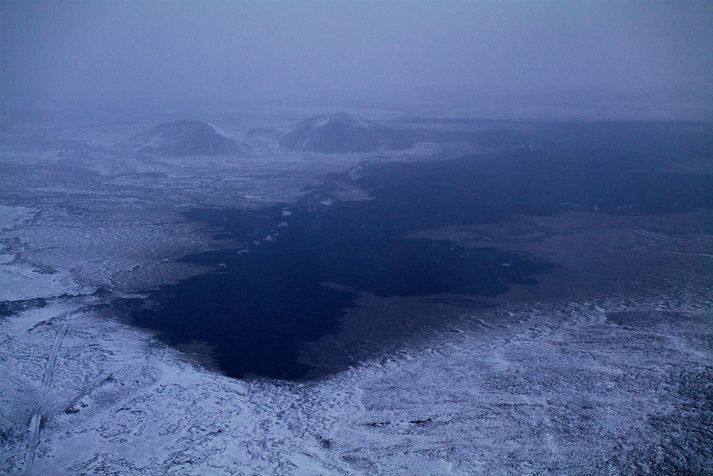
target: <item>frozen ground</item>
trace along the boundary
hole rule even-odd
[[[711,355],[713,340],[713,268],[710,212],[630,219],[580,212],[567,217],[518,218],[499,226],[480,226],[424,230],[417,237],[435,237],[474,246],[496,243],[508,249],[541,255],[563,267],[536,287],[521,287],[488,301],[459,296],[385,298],[363,295],[345,317],[341,335],[327,337],[306,347],[304,359],[348,345],[361,363],[344,372],[307,383],[230,379],[201,366],[197,356],[165,346],[147,332],[130,327],[106,307],[107,296],[128,295],[202,271],[174,261],[174,257],[227,245],[201,226],[186,221],[180,212],[193,207],[251,207],[295,200],[330,173],[347,171],[365,161],[444,158],[444,147],[429,146],[378,157],[307,155],[281,152],[266,142],[258,154],[243,158],[131,158],[113,154],[109,146],[137,132],[135,125],[91,128],[42,122],[4,127],[0,144],[0,402],[0,472],[12,474],[652,474],[713,474],[713,393]],[[408,343],[387,334],[377,350],[364,340],[365,326],[375,326],[383,313],[397,314],[415,338]],[[337,190],[333,199],[364,199],[358,190]],[[251,127],[238,123],[231,133]]]
[[[699,307],[685,303],[711,297],[682,295],[677,299],[599,300],[542,304],[528,303],[462,316],[451,332],[432,337],[431,345],[403,349],[323,381],[307,384],[233,380],[195,367],[177,352],[160,345],[144,334],[78,307],[92,303],[51,303],[47,308],[23,312],[4,325],[3,397],[3,463],[8,471],[18,471],[33,452],[33,474],[474,474],[538,473],[573,474],[670,474],[686,470],[704,474],[711,464],[711,428],[710,305]],[[27,425],[35,411],[41,415],[40,438],[32,440]],[[52,381],[43,389],[49,369],[48,356],[56,358]],[[52,346],[67,330],[59,348]]]

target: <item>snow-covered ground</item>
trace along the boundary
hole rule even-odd
[[[5,129],[0,144],[0,319],[0,473],[19,474],[637,474],[710,473],[713,466],[713,394],[711,368],[713,292],[709,235],[696,230],[711,220],[708,214],[635,222],[600,222],[586,214],[569,216],[566,228],[548,218],[501,226],[424,231],[423,235],[475,245],[495,241],[516,251],[535,253],[580,272],[543,282],[539,292],[518,288],[482,306],[448,296],[436,304],[410,297],[399,301],[365,295],[345,318],[344,331],[359,341],[359,313],[400,312],[415,322],[428,313],[443,313],[445,326],[422,328],[417,340],[385,347],[346,371],[306,383],[228,378],[201,366],[199,357],[165,346],[147,331],[131,327],[106,306],[106,296],[128,295],[201,272],[200,268],[175,262],[173,258],[234,243],[218,239],[200,225],[186,221],[181,212],[194,207],[257,207],[296,200],[330,173],[353,170],[365,161],[444,158],[443,148],[430,145],[377,157],[287,153],[266,145],[258,155],[235,158],[137,158],[113,154],[109,146],[137,132],[133,126],[105,129],[50,127],[43,123]],[[364,199],[357,191],[341,190],[323,200]],[[656,278],[637,281],[635,269],[648,264],[653,268],[640,271]],[[587,257],[575,251],[602,239]],[[328,349],[332,335],[311,349]],[[672,232],[665,223],[682,219]],[[590,269],[579,261],[600,263]],[[610,234],[596,234],[604,225]],[[566,292],[555,292],[566,281]],[[536,235],[545,226],[547,237]]]
[[[711,462],[710,439],[710,306],[691,306],[683,296],[677,300],[640,300],[633,306],[614,300],[521,305],[463,317],[457,331],[433,338],[428,346],[406,348],[319,382],[304,384],[234,380],[196,367],[180,353],[160,345],[149,336],[85,309],[91,302],[53,303],[44,309],[22,312],[3,326],[3,465],[11,473],[33,459],[32,474],[504,474],[508,473],[605,474],[673,473],[686,467],[703,472]],[[28,437],[28,422],[36,411],[42,416],[38,441]],[[51,356],[55,359],[52,379],[45,389],[43,385]],[[59,347],[55,342],[66,331]]]

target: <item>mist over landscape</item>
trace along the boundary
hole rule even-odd
[[[168,103],[234,107],[237,102],[363,100],[384,104],[407,101],[450,101],[475,107],[483,97],[498,96],[513,102],[526,98],[533,102],[570,101],[632,98],[667,101],[711,99],[713,61],[709,46],[713,40],[713,13],[708,2],[310,2],[4,2],[2,20],[2,100],[43,108],[50,104],[110,106]]]
[[[713,474],[713,47],[713,5],[708,1],[613,2],[319,1],[5,1],[0,2],[0,474],[51,474],[439,474]]]

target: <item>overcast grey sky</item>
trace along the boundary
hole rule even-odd
[[[466,89],[482,91],[675,90],[706,93],[713,89],[713,1],[629,2],[534,2],[365,1],[163,2],[112,1],[72,2],[1,2],[0,85],[4,97],[46,99],[83,97],[206,96],[231,98],[275,98],[327,94],[383,96]]]

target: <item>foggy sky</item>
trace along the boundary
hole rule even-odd
[[[394,97],[462,90],[505,92],[530,91],[646,91],[669,90],[706,93],[713,89],[713,2],[448,2],[444,1],[368,2],[321,1],[317,2],[115,2],[4,2],[0,3],[0,87],[4,99],[34,101],[81,98],[121,98],[157,96],[223,97],[227,99],[278,98],[336,94]]]

